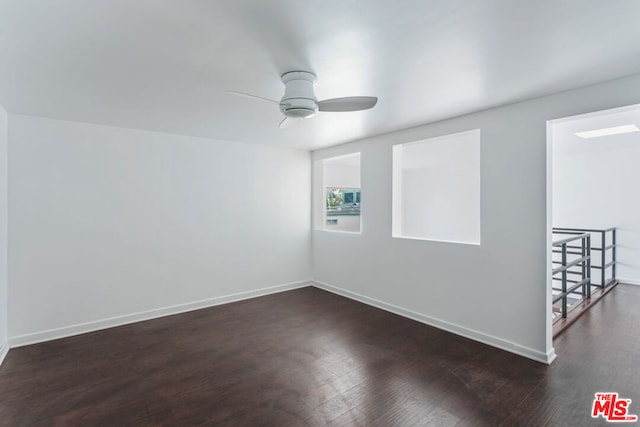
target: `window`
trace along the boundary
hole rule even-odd
[[[407,238],[471,244],[480,244],[480,130],[466,132],[420,141],[393,146],[393,165],[392,236],[398,238]]]
[[[316,191],[315,228],[324,230],[348,232],[361,232],[361,222],[360,218],[361,210],[360,167],[360,152],[348,155],[320,160],[315,165],[315,183]]]

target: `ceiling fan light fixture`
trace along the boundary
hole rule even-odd
[[[316,75],[312,73],[303,71],[294,71],[285,73],[280,77],[285,87],[285,92],[280,102],[280,110],[285,116],[293,118],[308,118],[314,116],[318,111],[317,99],[314,93],[314,86],[317,81]]]
[[[314,92],[314,86],[317,81],[317,76],[313,73],[306,71],[292,71],[280,75],[285,88],[284,94],[279,103],[279,108],[285,119],[281,121],[279,127],[288,127],[292,121],[286,119],[304,119],[309,118],[315,115],[320,111],[329,112],[347,112],[367,110],[374,107],[378,101],[377,97],[365,96],[353,96],[329,99],[318,101]],[[233,91],[228,91],[228,93],[276,103],[278,102],[270,99],[241,92]]]
[[[301,108],[287,108],[282,111],[285,116],[293,118],[308,118],[313,116],[317,113],[317,109]]]

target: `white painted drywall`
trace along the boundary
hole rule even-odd
[[[414,143],[393,146],[393,192],[393,236],[460,243],[479,244],[481,239],[480,230],[480,132],[476,130]]]
[[[616,275],[619,280],[626,283],[640,284],[640,199],[638,195],[638,185],[640,181],[640,132],[585,140],[577,137],[571,133],[563,131],[570,123],[565,123],[554,126],[553,140],[553,226],[577,228],[593,228],[597,229],[617,227],[617,268]],[[599,247],[599,237],[593,240]],[[596,259],[595,264],[600,265],[600,261]],[[606,276],[610,277],[609,269]],[[640,112],[635,115],[640,117]]]
[[[379,301],[381,306],[392,307],[439,326],[538,360],[549,361],[554,357],[551,335],[550,304],[550,260],[551,194],[547,195],[547,166],[546,121],[582,113],[638,103],[640,99],[640,74],[626,78],[493,109],[429,125],[425,125],[314,152],[314,160],[360,151],[362,163],[362,190],[366,197],[366,209],[362,212],[363,229],[361,234],[330,233],[313,230],[314,279],[352,295],[359,295],[370,301]],[[481,153],[481,219],[482,241],[481,246],[391,238],[392,162],[392,145],[465,131],[479,128],[482,136]]]
[[[0,105],[0,363],[2,363],[4,355],[8,349],[8,344],[7,313],[8,309],[7,290],[7,220],[8,215],[7,200],[7,195],[8,191],[7,184],[7,132],[8,118],[7,113]]]
[[[360,166],[350,166],[334,165],[327,161],[324,165],[324,188],[360,188]]]
[[[229,142],[9,114],[9,246],[9,339],[22,343],[46,330],[77,330],[77,325],[240,293],[250,293],[262,288],[310,279],[310,154],[306,151]]]

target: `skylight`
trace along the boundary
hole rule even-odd
[[[612,127],[580,132],[575,133],[576,136],[586,139],[612,135],[621,134],[640,131],[640,129],[634,124],[625,125]]]

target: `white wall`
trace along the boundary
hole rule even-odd
[[[7,204],[7,129],[8,119],[6,111],[0,105],[0,365],[8,349],[7,310],[8,312],[7,291],[7,215],[8,213]]]
[[[333,165],[329,163],[324,163],[324,188],[360,188],[360,166],[353,166]]]
[[[550,241],[551,213],[547,190],[547,168],[546,121],[575,114],[638,103],[640,99],[640,74],[630,77],[576,90],[484,111],[478,113],[313,152],[315,160],[360,150],[362,165],[362,189],[366,204],[362,212],[363,230],[361,234],[330,233],[319,230],[313,231],[314,277],[321,286],[404,314],[466,336],[539,360],[548,362],[554,358],[551,335],[550,302]],[[480,246],[391,238],[392,145],[465,131],[479,128],[482,136],[481,151],[481,218],[482,242]]]
[[[621,282],[640,284],[640,197],[638,197],[638,184],[640,180],[640,132],[584,140],[562,130],[565,125],[554,126],[553,144],[553,226],[577,228],[601,228],[617,227],[617,267],[616,276]],[[599,246],[599,238],[594,238],[594,243]],[[593,263],[600,266],[600,260]],[[597,251],[593,256],[600,256]],[[606,277],[610,277],[609,269]]]
[[[305,151],[226,142],[143,131],[14,115],[9,115],[9,301],[9,338],[13,346],[162,314],[259,294],[261,289],[286,284],[299,285],[310,278],[310,154]]]

